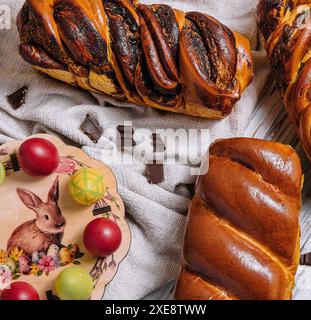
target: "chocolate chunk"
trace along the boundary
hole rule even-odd
[[[26,95],[28,91],[28,87],[26,86],[23,87],[15,92],[7,96],[7,99],[10,104],[14,110],[16,110],[20,108],[23,104],[25,104],[26,99]]]
[[[308,254],[301,255],[300,260],[300,265],[302,265],[311,266],[311,253],[306,253]]]
[[[147,164],[147,172],[148,182],[151,184],[158,184],[164,181],[164,167],[162,163],[156,163],[155,161],[151,164]]]
[[[53,294],[52,290],[50,290],[46,292],[47,301],[48,300],[60,300],[57,296]]]
[[[134,130],[131,126],[127,126],[121,125],[117,127],[117,131],[120,133],[121,141],[121,148],[123,151],[125,147],[129,147],[130,146],[134,147],[136,144],[136,142],[134,140]]]
[[[160,135],[156,133],[153,133],[152,136],[153,144],[153,148],[154,152],[164,152],[166,149],[165,143],[163,141]]]
[[[111,206],[105,206],[107,207],[95,208],[93,211],[93,215],[96,216],[107,213],[111,212]]]
[[[101,137],[103,133],[103,128],[95,118],[88,114],[87,114],[85,119],[80,128],[82,132],[88,136],[94,143],[97,143]]]
[[[191,196],[192,199],[195,193],[195,184],[187,184],[186,187],[188,190]]]
[[[16,172],[20,171],[20,169],[17,157],[15,153],[14,153],[10,155],[11,164],[14,172]]]
[[[164,168],[163,163],[160,163],[153,159],[153,163],[149,164],[147,164],[147,172],[148,182],[151,184],[156,184],[160,183],[164,181]],[[163,141],[160,135],[156,133],[153,133],[152,135],[153,151],[155,155],[158,152],[164,152],[166,149],[165,143]]]

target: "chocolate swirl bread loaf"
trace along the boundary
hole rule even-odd
[[[301,142],[308,156],[311,160],[311,0],[260,0],[258,7],[258,24],[264,39],[264,43],[267,51],[278,88],[280,91],[287,111],[292,122],[299,133]]]
[[[104,94],[113,98],[169,111],[210,118],[221,118],[229,114],[244,90],[252,80],[253,66],[249,43],[243,36],[233,32],[214,18],[200,12],[191,12],[187,13],[174,9],[167,5],[146,5],[127,0],[27,0],[16,19],[21,41],[19,50],[22,57],[40,71],[52,77],[84,89]]]
[[[189,299],[218,300],[244,299],[249,300],[279,300],[291,298],[295,275],[298,266],[300,251],[299,213],[301,204],[302,171],[299,158],[292,148],[278,143],[246,138],[236,138],[218,141],[210,147],[209,169],[208,173],[199,177],[196,188],[196,193],[189,210],[188,223],[184,241],[183,264],[175,292],[175,299],[185,300]]]

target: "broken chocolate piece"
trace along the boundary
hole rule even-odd
[[[164,152],[166,150],[166,146],[160,135],[156,133],[154,133],[152,134],[153,148],[154,152]]]
[[[105,206],[107,207],[102,207],[94,209],[93,211],[93,215],[96,216],[103,214],[110,213],[111,211],[111,206]]]
[[[80,128],[82,132],[88,136],[94,143],[97,143],[101,137],[103,133],[103,128],[95,118],[88,114],[87,114],[85,119]]]
[[[28,91],[28,87],[27,86],[23,86],[22,88],[11,94],[7,96],[7,99],[10,104],[14,110],[16,110],[22,106],[24,104],[25,104],[26,99],[26,95]]]
[[[50,290],[46,292],[47,301],[48,300],[60,300],[57,296],[53,294],[52,290]]]
[[[188,190],[190,194],[191,198],[193,198],[195,194],[195,184],[187,184],[186,187]]]
[[[132,147],[136,146],[136,143],[134,139],[134,131],[133,127],[129,126],[120,125],[117,127],[117,131],[119,132],[121,139],[121,150],[123,150],[127,147],[133,146]]]
[[[16,172],[20,171],[20,169],[17,156],[14,152],[13,154],[10,155],[11,164],[14,172]]]
[[[154,161],[153,163],[149,164],[147,164],[147,172],[148,182],[151,184],[158,184],[164,181],[164,167],[162,163],[157,163]]]
[[[153,163],[149,164],[147,164],[147,172],[148,182],[151,184],[156,184],[160,183],[164,181],[164,168],[163,163],[157,162],[157,160],[153,160]],[[158,153],[163,152],[167,149],[166,148],[165,144],[160,135],[161,134],[153,133],[152,135],[153,151],[155,156],[157,152]]]
[[[311,266],[311,253],[306,253],[308,254],[301,255],[300,260],[300,265]]]

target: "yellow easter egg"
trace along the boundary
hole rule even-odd
[[[82,168],[73,175],[70,181],[69,186],[69,190],[70,194],[74,200],[80,204],[85,205],[90,205],[94,204],[103,198],[106,190],[104,179],[102,173],[95,169],[91,168]]]

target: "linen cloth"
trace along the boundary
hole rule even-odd
[[[116,276],[106,289],[104,299],[139,299],[175,278],[179,270],[182,241],[185,224],[185,214],[190,200],[190,194],[185,185],[194,183],[195,177],[190,170],[192,164],[165,165],[165,182],[159,185],[151,185],[147,182],[144,164],[137,159],[127,165],[115,163],[105,157],[105,153],[101,150],[112,143],[108,136],[103,136],[97,144],[92,143],[79,129],[81,123],[87,113],[95,116],[104,128],[113,128],[125,121],[132,121],[134,128],[162,129],[208,129],[210,143],[216,139],[242,135],[261,94],[269,74],[269,67],[263,51],[256,51],[258,39],[255,13],[257,1],[251,0],[212,0],[140,1],[146,3],[165,3],[177,8],[189,11],[200,11],[216,17],[222,22],[247,37],[251,43],[255,67],[254,80],[235,107],[231,115],[224,120],[214,121],[161,112],[150,108],[135,107],[119,102],[117,107],[105,106],[105,100],[102,96],[94,95],[40,75],[19,57],[17,48],[19,43],[15,22],[16,15],[24,0],[0,0],[0,4],[7,4],[11,9],[11,30],[0,30],[0,143],[15,139],[23,139],[32,134],[46,132],[58,135],[66,142],[79,145],[91,156],[107,163],[115,173],[118,182],[119,192],[125,203],[127,220],[130,226],[132,235],[132,244],[128,255],[120,265]],[[15,112],[7,102],[6,96],[24,85],[29,87],[26,104]],[[184,155],[197,153],[197,146],[190,144],[190,148],[185,146],[175,152]]]

